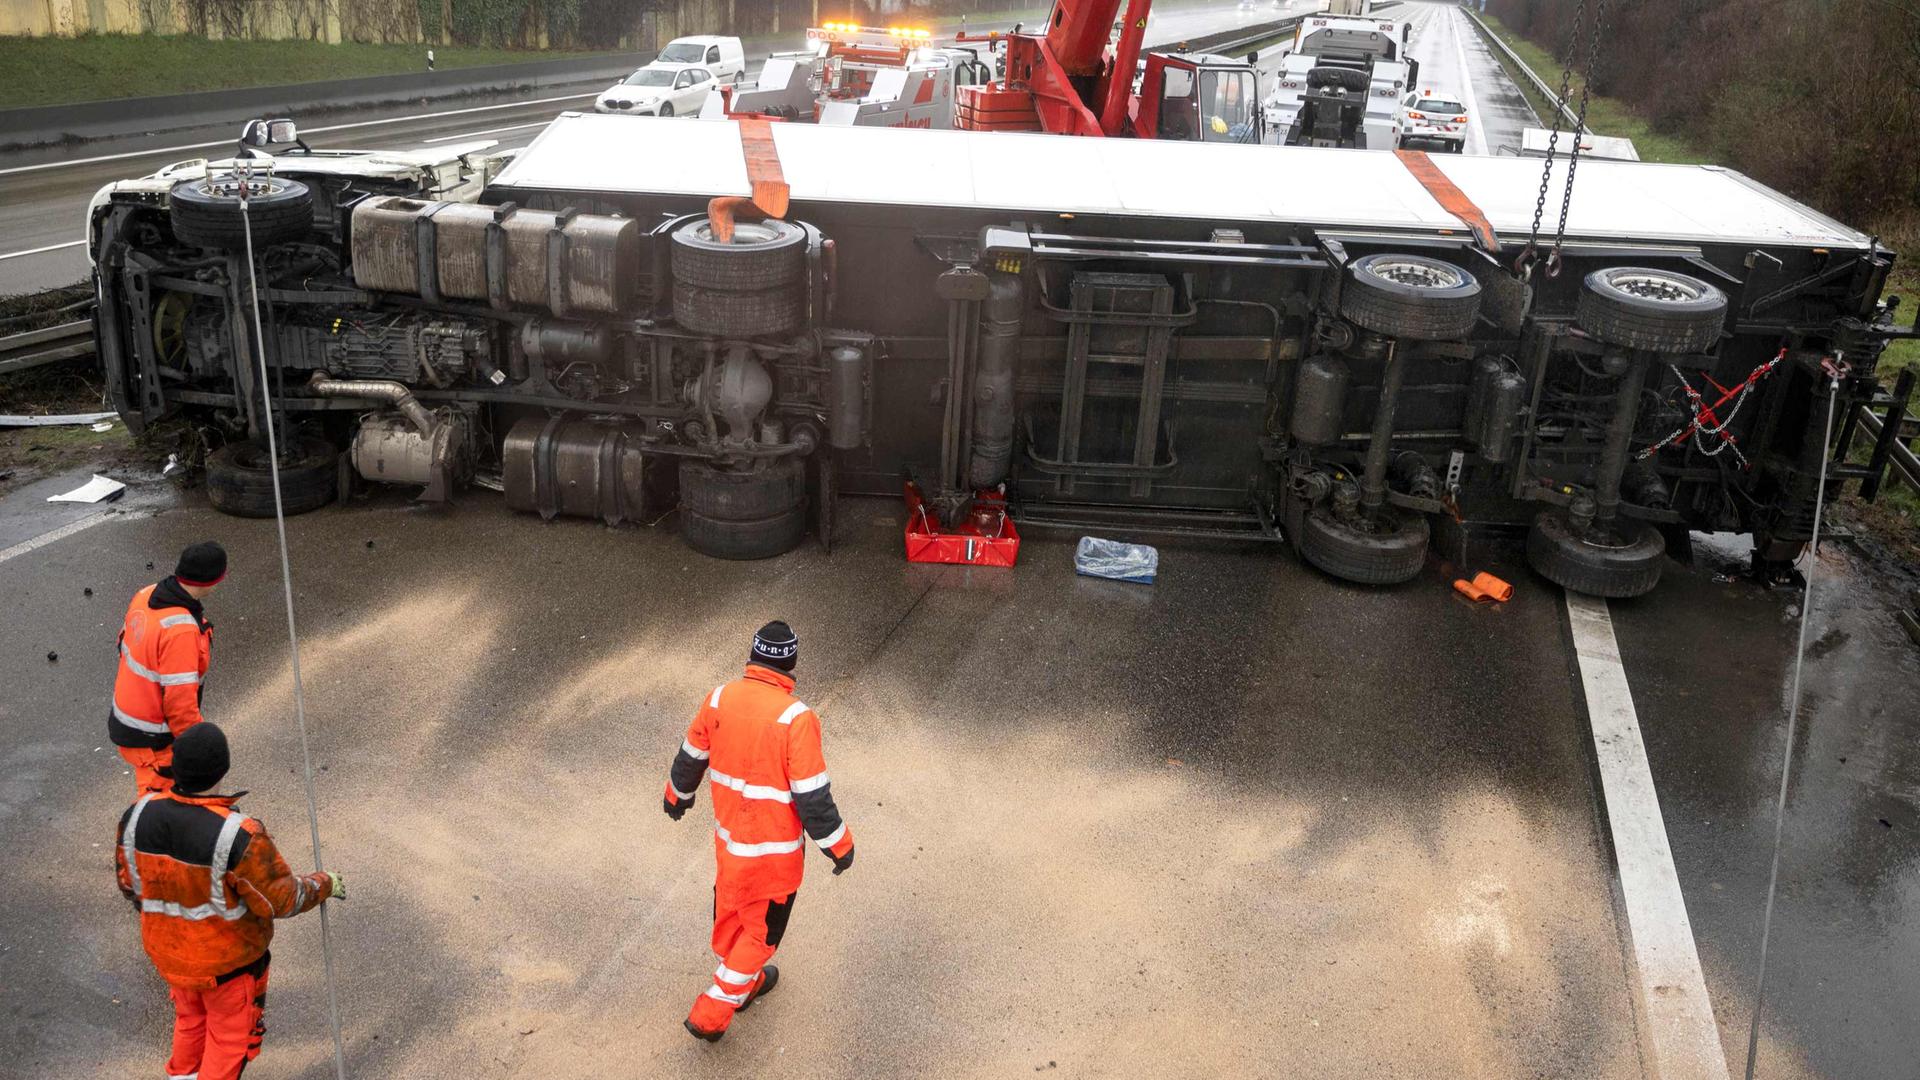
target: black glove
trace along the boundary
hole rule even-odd
[[[850,867],[854,860],[855,849],[850,846],[845,856],[832,856],[830,852],[828,853],[834,864],[833,875],[838,876]]]
[[[689,799],[685,802],[677,804],[663,796],[663,805],[664,811],[672,820],[677,821],[681,820],[687,811],[693,804],[693,800]]]

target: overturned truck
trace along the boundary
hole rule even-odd
[[[1630,597],[1655,587],[1668,543],[1694,529],[1753,533],[1762,566],[1783,566],[1808,540],[1818,477],[1871,480],[1872,467],[1833,462],[1821,435],[1832,394],[1842,415],[1874,394],[1874,365],[1893,328],[1881,293],[1893,256],[1869,238],[1728,170],[1612,162],[1585,162],[1559,257],[1516,274],[1541,173],[1535,162],[1012,134],[675,122],[564,114],[494,178],[478,152],[381,172],[352,155],[281,153],[246,181],[259,302],[255,319],[230,166],[116,184],[96,198],[89,232],[97,269],[99,354],[116,404],[132,427],[183,412],[225,445],[208,457],[208,491],[222,510],[271,514],[262,424],[280,416],[288,510],[313,509],[356,481],[414,485],[436,500],[496,471],[510,506],[539,514],[650,521],[672,510],[688,545],[719,558],[771,557],[831,531],[838,496],[898,496],[911,479],[931,513],[955,527],[1002,494],[1020,525],[1287,541],[1310,564],[1347,581],[1390,585],[1418,574],[1432,544],[1486,530],[1525,536],[1530,564],[1553,582],[1598,595]],[[774,173],[792,190],[785,219],[716,221],[709,200],[743,196]]]

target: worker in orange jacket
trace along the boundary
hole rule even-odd
[[[174,1080],[235,1080],[260,1051],[274,920],[293,917],[329,899],[345,899],[344,883],[338,873],[293,874],[261,823],[233,808],[241,794],[210,794],[229,768],[228,743],[218,725],[200,722],[174,740],[171,787],[143,794],[122,816],[115,844],[118,885],[139,912],[143,947],[168,984],[175,1011],[174,1039],[165,1074]]]
[[[755,634],[744,676],[715,689],[700,707],[672,763],[664,798],[664,811],[677,822],[692,805],[703,774],[711,780],[714,803],[716,875],[712,947],[720,961],[710,984],[694,1003],[684,1026],[695,1038],[718,1042],[735,1015],[774,989],[780,973],[769,961],[782,939],[803,875],[807,836],[832,860],[836,877],[853,864],[854,842],[832,798],[817,714],[792,695],[798,653],[797,638],[785,622],[774,621]]]
[[[118,640],[119,660],[108,724],[110,739],[135,771],[136,793],[162,791],[168,786],[173,742],[186,729],[202,721],[200,704],[209,663],[212,631],[200,603],[227,575],[227,555],[218,543],[201,542],[184,549],[173,575],[137,592],[130,603]]]

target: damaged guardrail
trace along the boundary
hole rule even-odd
[[[92,355],[95,351],[91,320],[82,320],[0,337],[0,375],[7,374],[63,360]]]

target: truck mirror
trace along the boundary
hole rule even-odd
[[[268,121],[267,126],[270,141],[275,144],[291,144],[299,141],[296,124],[293,120],[285,118]]]
[[[1246,62],[1250,65],[1257,64],[1259,57],[1259,50],[1251,50],[1246,57]]]
[[[240,139],[241,144],[248,147],[266,147],[271,141],[268,122],[256,119],[247,122],[243,129]]]

